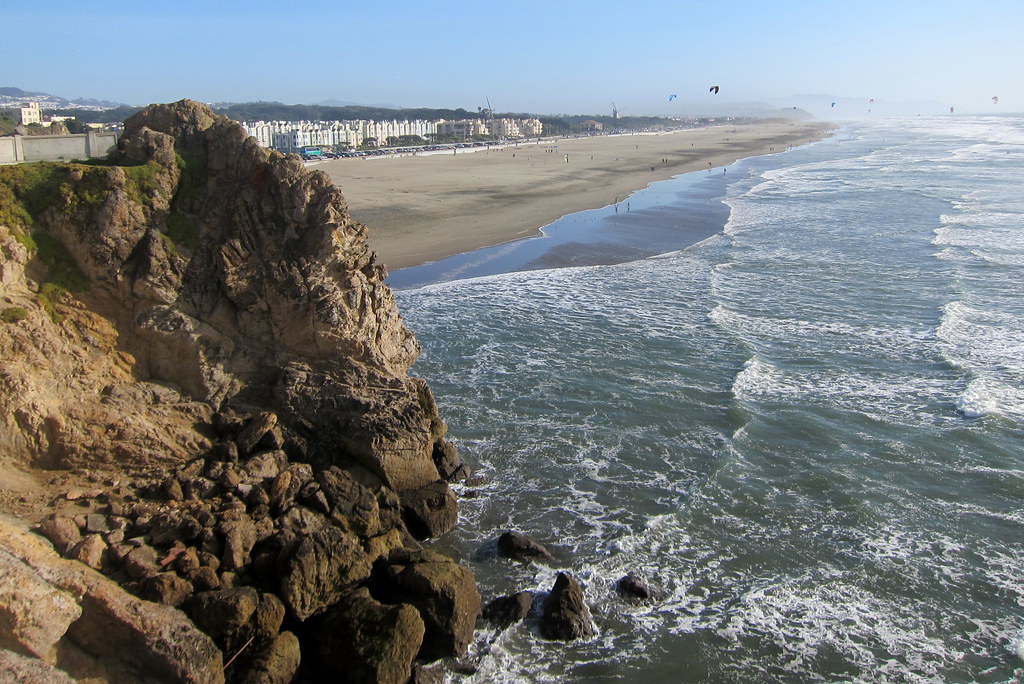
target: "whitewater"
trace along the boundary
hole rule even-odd
[[[622,204],[562,219],[573,244],[627,230],[633,245],[667,245],[665,234],[708,228],[695,244],[615,264],[540,269],[545,242],[523,241],[529,257],[496,262],[482,253],[462,257],[453,280],[443,264],[431,266],[436,281],[397,291],[401,311],[425,350],[412,371],[428,380],[461,455],[486,479],[483,485],[460,488],[460,526],[436,544],[473,568],[485,601],[520,590],[547,591],[559,570],[571,571],[582,582],[599,636],[570,644],[542,640],[532,619],[500,633],[481,623],[467,661],[478,682],[717,681],[1014,681],[1024,676],[1024,145],[1024,116],[880,119],[844,125],[827,141],[660,183],[634,196],[628,217]],[[551,548],[559,561],[552,566],[515,564],[494,556],[493,541],[506,528],[525,533]],[[631,571],[665,592],[657,603],[632,604],[617,595],[614,583]],[[500,265],[477,278],[465,263]]]

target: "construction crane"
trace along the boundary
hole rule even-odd
[[[493,110],[489,101],[489,97],[485,93],[485,100],[487,104],[488,119],[489,127],[491,132],[492,138],[496,138],[494,127],[494,114]]]

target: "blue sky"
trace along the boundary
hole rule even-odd
[[[331,100],[413,107],[482,107],[486,96],[497,111],[548,113],[609,113],[613,100],[621,112],[633,114],[684,114],[716,97],[723,101],[781,101],[790,96],[809,93],[852,98],[842,106],[856,109],[861,102],[930,101],[962,111],[996,112],[990,97],[999,95],[998,111],[1024,111],[1024,3],[1019,0],[910,1],[734,0],[725,3],[651,0],[519,2],[295,1],[145,1],[134,4],[53,0],[43,3],[7,3],[0,54],[6,67],[0,84],[72,98],[84,96],[136,104],[173,101],[185,97],[208,102],[269,100],[293,104]],[[713,83],[722,86],[717,97],[706,92]]]

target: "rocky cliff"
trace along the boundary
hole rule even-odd
[[[183,608],[226,655],[255,638],[262,653],[280,654],[283,670],[250,658],[227,674],[236,681],[288,681],[299,666],[298,652],[314,654],[307,672],[330,673],[340,656],[367,681],[405,681],[414,660],[427,661],[464,652],[480,606],[470,572],[447,559],[422,550],[414,539],[441,534],[455,523],[455,499],[442,478],[462,473],[428,386],[407,373],[419,350],[366,243],[366,228],[350,219],[342,193],[323,173],[307,171],[298,159],[259,148],[240,126],[192,101],[150,107],[127,121],[116,155],[105,164],[36,164],[0,168],[0,410],[1,490],[23,474],[49,468],[89,476],[101,485],[89,495],[61,491],[60,501],[77,508],[45,519],[40,527],[61,551],[113,576],[134,593]],[[15,653],[55,663],[54,646],[69,638],[84,649],[73,608],[67,608],[67,627],[40,654],[16,639],[0,644]],[[336,644],[321,637],[317,624],[357,636]],[[271,630],[251,626],[257,615],[275,615]]]

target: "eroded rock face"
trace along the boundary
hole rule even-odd
[[[350,219],[342,193],[325,174],[305,169],[299,159],[260,148],[239,125],[195,102],[184,100],[170,105],[153,105],[126,121],[116,167],[56,167],[54,180],[69,188],[27,226],[0,226],[0,307],[19,307],[28,313],[0,350],[13,363],[0,389],[0,400],[11,407],[0,426],[0,443],[24,461],[71,467],[91,458],[159,460],[201,451],[209,445],[193,426],[210,418],[210,410],[233,404],[270,412],[307,443],[310,462],[357,462],[399,492],[439,479],[432,455],[445,430],[428,387],[406,373],[420,349],[401,319],[389,288],[383,282],[386,272],[366,245],[366,228]],[[63,323],[55,327],[39,304],[31,277],[43,282],[53,274],[16,237],[31,232],[57,240],[88,283],[54,305]],[[244,452],[262,437],[255,430],[240,442]],[[110,443],[120,444],[123,453],[111,455]],[[82,391],[67,392],[69,381]]]

